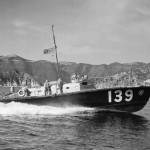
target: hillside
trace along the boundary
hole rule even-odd
[[[47,78],[49,81],[53,81],[57,79],[57,77],[56,64],[49,61],[42,60],[36,61],[28,60],[16,55],[12,55],[8,56],[0,56],[0,81],[2,85],[14,82],[18,85],[22,85],[26,80],[36,85],[44,83]],[[129,72],[132,70],[138,70],[135,68],[139,68],[143,69],[138,72],[144,72],[144,68],[148,69],[150,68],[150,64],[143,63],[139,62],[122,64],[116,62],[108,65],[104,64],[100,65],[95,65],[79,63],[79,64],[72,62],[61,62],[59,63],[60,67],[60,72],[62,79],[66,82],[70,80],[70,77],[71,73],[76,72],[81,75],[83,74],[87,74],[90,78],[102,78],[115,75],[124,72]],[[148,74],[145,78],[145,79],[150,78]]]

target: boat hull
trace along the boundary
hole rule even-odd
[[[145,106],[148,101],[150,96],[149,91],[150,91],[150,87],[126,87],[124,88],[114,88],[106,89],[88,90],[79,92],[71,93],[56,95],[49,96],[31,97],[27,97],[9,98],[1,99],[0,102],[7,103],[13,102],[18,102],[36,105],[47,105],[59,107],[72,106],[81,106],[99,108],[109,110],[115,110],[129,112],[135,112],[140,110]]]

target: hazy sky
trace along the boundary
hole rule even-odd
[[[0,55],[7,55],[16,54],[27,59],[35,60],[39,60],[43,59],[47,60],[54,61],[53,57],[49,55],[43,55],[43,49],[53,47],[53,43],[51,25],[55,25],[54,31],[55,30],[56,41],[60,60],[82,63],[99,64],[117,62],[125,63],[141,61],[144,62],[150,62],[150,0],[0,0]]]

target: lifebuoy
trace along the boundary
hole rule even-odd
[[[25,91],[22,89],[18,91],[18,95],[22,97],[23,96],[25,96]]]

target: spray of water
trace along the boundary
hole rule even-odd
[[[41,115],[46,115],[48,114],[53,115],[70,114],[80,112],[88,111],[92,111],[95,109],[91,108],[76,106],[60,107],[44,106],[38,106],[26,104],[22,103],[12,102],[7,104],[1,103],[0,104],[0,115],[18,115],[22,114]]]

